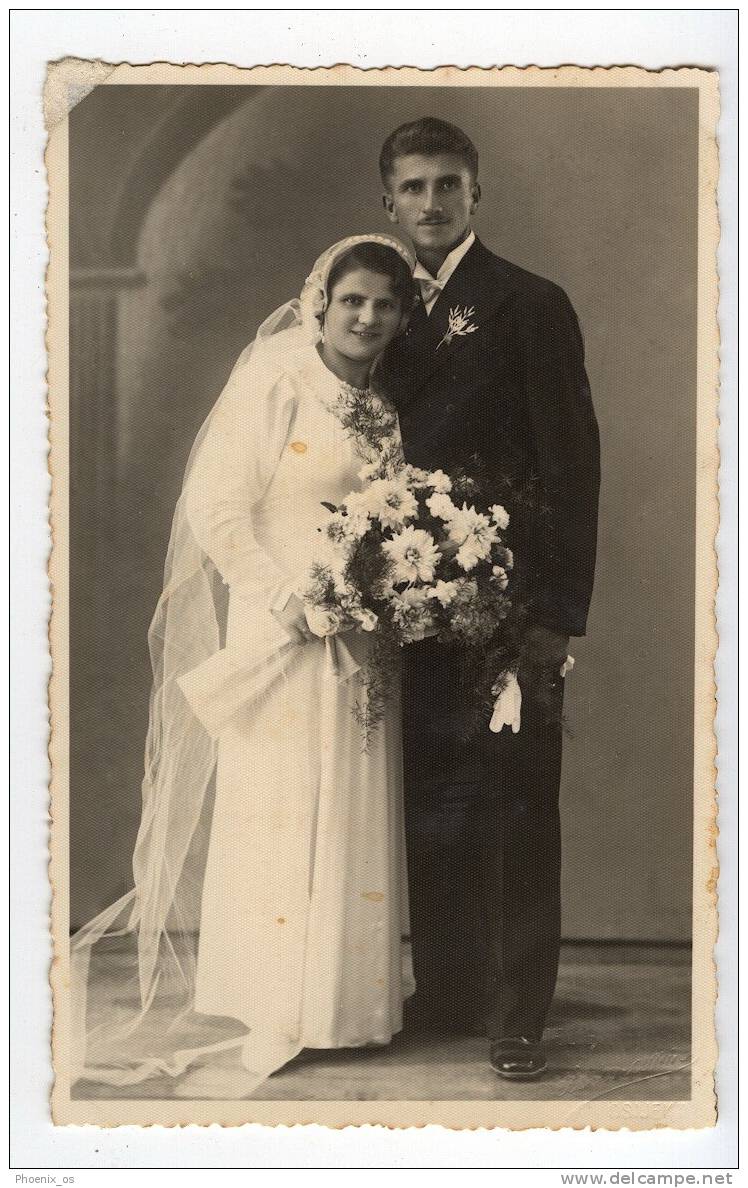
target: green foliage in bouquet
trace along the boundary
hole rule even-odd
[[[381,721],[389,692],[397,671],[399,649],[434,635],[444,648],[459,649],[468,734],[488,722],[495,699],[521,660],[524,608],[512,589],[513,557],[503,535],[511,519],[503,504],[488,505],[480,481],[464,472],[428,472],[404,463],[396,440],[378,433],[374,461],[364,468],[362,490],[350,494],[339,507],[326,504],[332,515],[324,530],[320,561],[313,568],[305,598],[311,628],[321,635],[358,628],[371,633],[372,644],[365,670],[364,697],[355,710],[366,740]],[[369,411],[365,410],[370,437]]]

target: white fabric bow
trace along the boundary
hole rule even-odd
[[[330,635],[325,637],[325,658],[326,662],[339,682],[346,682],[359,671],[361,666],[359,662],[354,656],[347,640],[341,635]]]

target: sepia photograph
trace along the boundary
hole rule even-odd
[[[50,66],[48,82],[50,435],[52,488],[52,838],[55,1121],[81,1123],[383,1122],[389,1125],[681,1127],[714,1125],[714,628],[716,500],[716,74],[705,70],[389,70],[126,66],[68,60]]]

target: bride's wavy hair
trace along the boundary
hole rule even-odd
[[[393,294],[401,303],[401,310],[404,315],[410,313],[416,300],[416,289],[410,269],[406,261],[396,250],[383,244],[372,242],[365,242],[351,246],[336,259],[330,271],[326,284],[326,294],[328,303],[336,285],[345,275],[361,267],[390,279]]]

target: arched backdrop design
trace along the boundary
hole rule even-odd
[[[382,139],[397,123],[431,113],[465,127],[480,149],[483,201],[474,226],[489,248],[565,287],[581,319],[602,441],[603,479],[597,583],[587,638],[573,643],[578,666],[567,683],[569,727],[563,775],[564,931],[567,937],[685,940],[690,936],[694,543],[697,93],[680,90],[495,89],[103,87],[92,92],[71,115],[71,919],[77,926],[130,885],[130,857],[138,822],[149,677],[145,632],[158,594],[171,515],[192,440],[240,351],[268,311],[296,293],[319,250],[347,233],[390,228],[382,211],[376,161]]]

